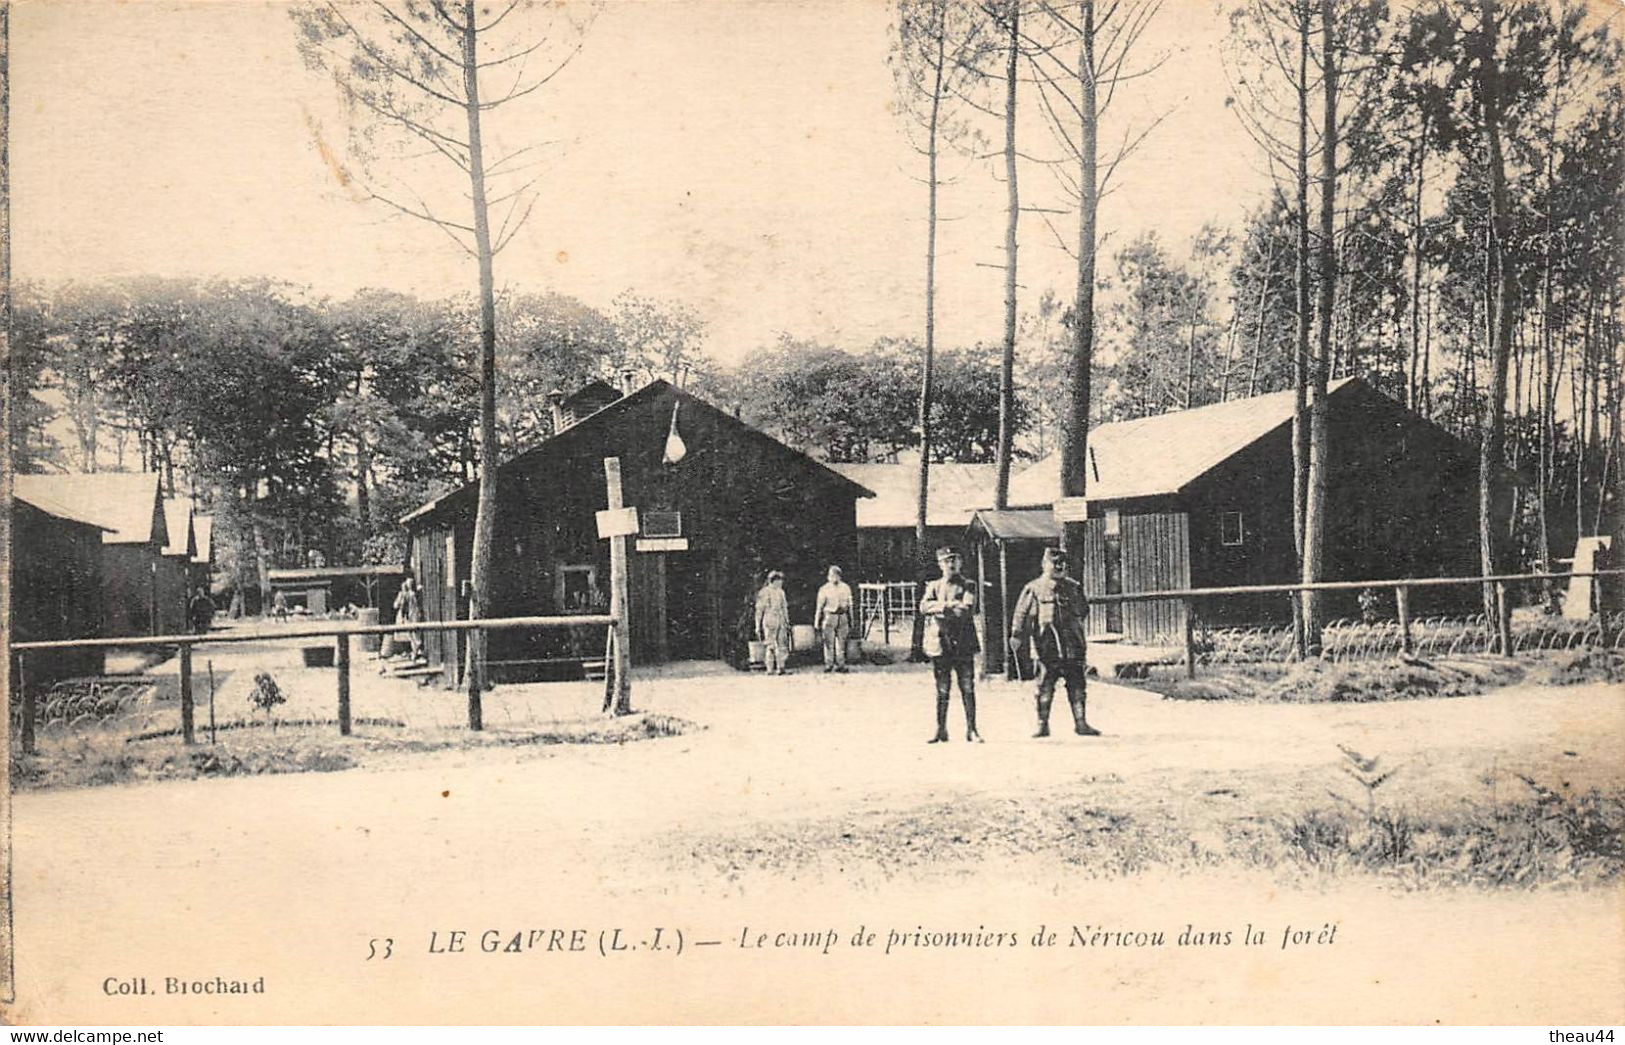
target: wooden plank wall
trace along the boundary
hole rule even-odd
[[[1082,561],[1072,565],[1072,570],[1084,587],[1086,595],[1106,594],[1105,533],[1105,519],[1095,518],[1085,521]],[[1093,607],[1090,612],[1087,624],[1087,633],[1093,637],[1107,634],[1106,625],[1107,616],[1104,607]]]
[[[1121,516],[1122,570],[1124,593],[1189,588],[1191,573],[1188,517],[1186,513],[1145,513]],[[1154,643],[1182,641],[1186,610],[1181,602],[1160,600],[1152,602],[1130,602],[1123,605],[1124,636],[1131,642]]]

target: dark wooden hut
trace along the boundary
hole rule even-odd
[[[167,524],[158,476],[153,473],[75,473],[17,476],[19,496],[45,498],[87,518],[101,519],[111,530],[102,534],[103,634],[108,637],[155,635],[164,617],[164,605],[160,601],[160,575],[165,571],[163,550],[169,542]]]
[[[111,528],[80,510],[60,504],[39,491],[37,484],[18,482],[12,510],[12,640],[22,642],[96,638],[103,636],[102,535]],[[60,651],[37,651],[26,654],[25,676],[30,687],[46,686],[60,678],[101,673],[104,661],[103,651],[96,649]]]
[[[1072,570],[1091,593],[1291,583],[1295,578],[1291,438],[1293,395],[1283,392],[1102,426],[1090,433],[1085,553]],[[1323,576],[1330,581],[1477,574],[1477,450],[1356,378],[1335,381],[1329,389],[1329,511]],[[987,627],[999,627],[1005,614],[1000,592],[1014,596],[1037,569],[1038,548],[1059,539],[1060,526],[1050,511],[1059,493],[1059,455],[1037,462],[1011,482],[1012,513],[979,512],[970,529],[991,578]],[[1180,603],[1158,601],[1099,608],[1091,614],[1090,633],[1150,643],[1179,641],[1185,613]],[[1211,598],[1196,606],[1200,621],[1213,627],[1276,623],[1291,617],[1286,596]],[[1467,587],[1419,589],[1412,595],[1415,613],[1439,612],[1476,606],[1477,591]],[[1327,597],[1327,610],[1332,616],[1358,614],[1354,594]],[[996,572],[1001,544],[1012,571],[1007,580]]]
[[[832,469],[875,492],[875,498],[860,501],[857,508],[858,548],[855,571],[850,579],[868,582],[915,581],[923,565],[935,570],[934,549],[962,541],[974,509],[992,501],[997,466],[990,464],[936,463],[929,470],[926,544],[922,549],[916,538],[918,491],[918,463],[831,464]]]
[[[814,596],[828,563],[851,563],[856,551],[855,502],[870,491],[704,401],[659,380],[625,396],[607,400],[594,412],[567,414],[555,435],[502,464],[499,474],[491,616],[508,616],[603,612],[607,605],[609,548],[597,535],[595,513],[608,505],[603,460],[620,458],[625,503],[638,509],[641,529],[629,552],[631,640],[634,663],[743,657],[750,610],[766,569],[784,570],[793,620],[811,623]],[[424,505],[403,519],[411,535],[411,565],[421,587],[426,619],[465,619],[478,486],[470,484]],[[603,634],[569,635],[555,632],[493,632],[488,653],[494,677],[541,677],[603,648]],[[424,651],[450,685],[458,676],[463,645],[457,634],[427,632]],[[677,461],[670,460],[674,434],[681,446]]]
[[[191,631],[187,613],[190,596],[190,582],[193,571],[192,564],[197,551],[192,500],[188,498],[167,498],[163,501],[167,537],[159,565],[158,582],[158,619],[156,629],[161,634],[174,634]]]

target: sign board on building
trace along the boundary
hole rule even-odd
[[[641,552],[683,552],[689,550],[689,542],[687,537],[678,537],[676,538],[641,538],[636,541],[636,551]]]
[[[636,507],[626,507],[626,508],[597,511],[596,518],[598,535],[600,539],[635,535],[639,530],[639,522]]]
[[[1064,523],[1069,522],[1083,522],[1088,518],[1087,501],[1085,497],[1061,497],[1056,500],[1053,507],[1053,514],[1056,521]]]

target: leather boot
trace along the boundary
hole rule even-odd
[[[949,697],[945,694],[939,693],[937,697],[937,727],[935,735],[928,743],[941,743],[949,740],[949,735],[947,729],[947,719],[949,704]]]
[[[1053,697],[1047,699],[1041,695],[1037,699],[1037,729],[1033,738],[1042,738],[1050,736],[1049,721]]]
[[[1074,721],[1076,734],[1082,736],[1100,736],[1100,731],[1089,725],[1086,719],[1085,702],[1082,698],[1070,700]]]

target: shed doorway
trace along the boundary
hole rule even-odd
[[[722,655],[720,640],[720,593],[717,577],[717,565],[713,556],[701,553],[685,552],[665,555],[664,593],[667,656],[672,660],[715,659]]]

